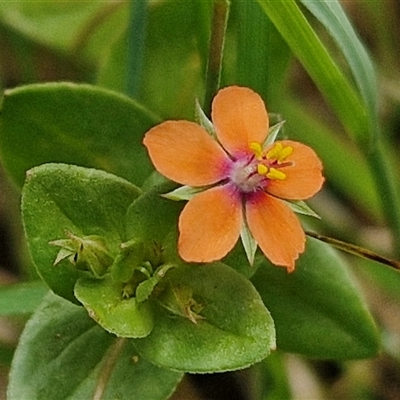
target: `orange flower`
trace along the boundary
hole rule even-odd
[[[259,246],[267,258],[274,264],[286,267],[289,273],[294,270],[295,261],[305,248],[305,234],[294,212],[285,200],[306,200],[319,191],[324,181],[321,162],[312,149],[298,142],[286,140],[268,143],[269,120],[265,106],[260,96],[248,88],[233,86],[220,90],[214,98],[212,106],[212,119],[215,139],[200,125],[187,121],[167,121],[150,129],[145,135],[144,144],[156,169],[167,178],[194,189],[179,218],[179,233],[178,248],[180,256],[188,262],[209,262],[221,259],[232,249],[241,235],[249,259],[249,247]],[[249,240],[254,246],[245,245]]]

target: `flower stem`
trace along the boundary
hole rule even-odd
[[[386,265],[397,270],[400,270],[400,261],[389,259],[369,250],[359,246],[333,238],[326,236],[307,231],[306,234],[309,236],[329,244],[334,246],[339,249],[348,253]]]
[[[211,106],[212,100],[219,88],[222,66],[223,52],[227,25],[230,5],[229,0],[213,0],[213,6],[212,23],[208,61],[206,83],[206,91],[204,105],[205,112],[209,117],[211,110]]]
[[[133,98],[137,97],[139,92],[141,82],[144,59],[145,41],[146,36],[147,8],[147,0],[131,0],[130,9],[130,18],[128,32],[127,64],[126,73],[126,94]]]

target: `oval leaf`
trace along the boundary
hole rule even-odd
[[[88,311],[90,316],[105,329],[109,332],[121,337],[135,338],[147,336],[153,327],[153,315],[150,306],[148,302],[139,302],[134,298],[123,298],[123,284],[115,282],[108,276],[103,279],[81,278],[77,281],[75,288],[75,295]]]
[[[162,195],[170,192],[175,185],[169,182],[164,184],[154,187],[134,201],[128,210],[126,218],[126,227],[128,239],[139,239],[143,241],[155,241],[163,244],[166,237],[177,224],[178,216],[185,203],[166,199]]]
[[[12,364],[7,399],[12,400],[30,399],[35,400],[76,400],[98,398],[106,400],[120,399],[151,400],[164,400],[169,397],[182,377],[182,373],[159,368],[140,357],[127,339],[118,339],[109,334],[89,318],[85,310],[51,294],[44,301],[27,324],[23,333]]]
[[[164,292],[160,297],[160,306],[157,311],[156,321],[153,331],[145,338],[133,341],[141,354],[157,365],[188,372],[218,372],[244,368],[265,358],[275,346],[275,336],[274,323],[255,289],[247,279],[226,265],[219,263],[204,265],[186,265],[173,270],[166,275]]]
[[[114,256],[119,253],[119,244],[125,240],[125,215],[129,206],[140,193],[139,189],[128,182],[113,175],[97,170],[62,164],[48,164],[29,170],[22,194],[22,211],[24,226],[32,259],[40,275],[54,292],[72,301],[76,301],[73,294],[73,290],[76,280],[86,272],[79,271],[67,258],[54,265],[59,249],[48,243],[65,238],[65,231],[67,230],[77,236],[97,235],[105,239],[108,245],[110,253]]]
[[[37,165],[50,162],[60,162],[102,169],[127,179],[140,186],[153,169],[142,144],[143,134],[153,125],[159,122],[158,118],[151,114],[136,102],[120,94],[93,86],[68,83],[50,83],[48,84],[35,84],[5,91],[3,100],[1,117],[0,145],[2,160],[8,171],[18,184],[22,185],[27,170]]]
[[[330,359],[351,359],[371,357],[377,353],[379,345],[378,333],[373,320],[367,309],[364,301],[340,258],[328,245],[309,238],[307,242],[307,250],[297,262],[295,271],[291,274],[264,261],[257,271],[252,280],[267,306],[270,310],[276,325],[278,348],[285,351],[303,354],[312,357]]]
[[[11,316],[29,314],[33,313],[40,303],[45,295],[49,291],[42,281],[33,281],[31,282],[26,282],[9,285],[4,285],[0,286],[0,316]]]

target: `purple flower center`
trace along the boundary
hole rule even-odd
[[[291,146],[284,146],[278,141],[270,150],[264,151],[259,143],[251,143],[249,147],[251,152],[237,155],[233,158],[228,177],[231,183],[242,193],[250,193],[262,190],[265,190],[270,180],[286,180],[286,173],[281,170],[284,167],[293,165],[293,162],[285,160],[294,152]]]

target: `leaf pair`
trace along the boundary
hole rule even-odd
[[[90,314],[104,329],[121,337],[138,338],[135,343],[140,354],[156,364],[173,369],[194,372],[210,372],[242,368],[264,359],[275,345],[275,332],[273,322],[259,295],[250,282],[240,274],[224,264],[196,265],[185,265],[176,254],[176,223],[181,205],[161,197],[159,187],[143,194],[134,186],[122,179],[102,171],[62,164],[46,164],[29,171],[27,181],[23,189],[22,208],[25,228],[32,258],[41,276],[54,292],[75,303],[81,302]],[[104,276],[90,276],[90,271],[78,270],[67,258],[54,265],[58,249],[48,243],[62,236],[65,229],[85,237],[95,234],[105,239],[110,253],[116,260]],[[147,279],[141,279],[130,294],[124,297],[124,285],[130,282],[131,277],[124,272],[125,265],[120,261],[121,243],[133,243],[134,252],[141,253],[135,243],[157,243],[162,253],[153,258],[146,256],[153,264],[159,263],[160,267],[151,271]],[[137,266],[137,259],[128,255],[127,259],[133,268]],[[169,184],[164,186],[165,192],[171,189]]]

